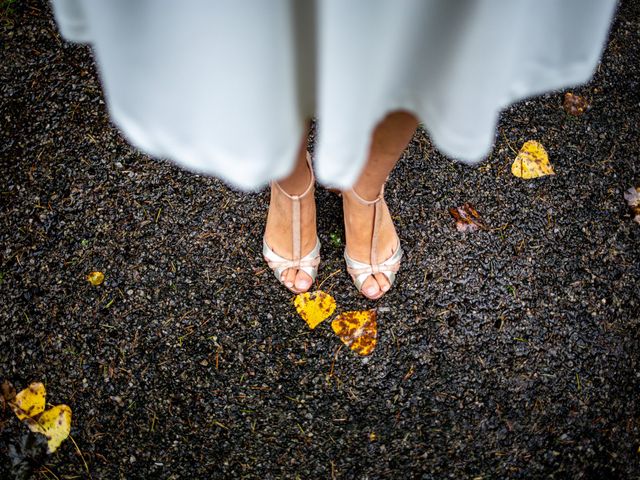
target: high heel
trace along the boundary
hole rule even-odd
[[[275,253],[268,245],[263,237],[263,256],[268,265],[272,270],[277,279],[285,286],[282,276],[287,269],[294,268],[303,271],[312,278],[312,284],[317,275],[318,266],[320,262],[320,241],[316,235],[316,245],[311,251],[303,257],[301,255],[301,234],[300,201],[308,195],[314,195],[314,191],[315,179],[312,168],[309,154],[307,151],[307,162],[311,176],[309,185],[301,195],[289,195],[277,182],[273,181],[271,186],[279,189],[292,203],[292,213],[293,259],[287,259]],[[301,293],[300,291],[288,287],[293,293]]]
[[[391,256],[382,262],[378,263],[378,259],[377,246],[382,210],[386,203],[383,196],[384,192],[384,186],[377,198],[371,201],[366,200],[361,197],[352,189],[346,193],[353,197],[362,205],[374,207],[374,219],[370,252],[370,263],[368,264],[352,259],[347,253],[346,247],[344,253],[344,258],[347,266],[347,270],[351,277],[357,289],[368,298],[375,300],[381,297],[382,294],[375,298],[369,297],[362,292],[362,286],[365,280],[371,275],[378,273],[383,273],[388,280],[391,287],[396,279],[396,273],[399,269],[403,253],[400,243],[400,240],[396,233],[397,246]]]

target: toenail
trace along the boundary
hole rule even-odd
[[[371,296],[375,295],[377,293],[377,289],[374,287],[370,287],[366,289],[367,294]]]
[[[383,292],[387,292],[388,291],[390,287],[387,285],[383,285],[381,288],[381,289]]]
[[[284,283],[287,288],[292,288],[294,285],[294,283],[289,281],[288,281]]]

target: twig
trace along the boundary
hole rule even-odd
[[[337,349],[334,355],[334,357],[332,361],[330,370],[329,375],[329,377],[332,377],[333,375],[335,362],[340,351],[343,347],[343,345],[340,345]]]
[[[517,155],[518,153],[511,145],[511,144],[507,138],[506,137],[503,131],[502,133],[503,139],[504,139],[511,151]]]
[[[324,283],[330,278],[335,275],[341,271],[341,269],[337,269],[326,277],[322,281],[318,286],[317,289],[321,289],[320,288],[322,285]]]
[[[86,471],[90,479],[92,479],[92,475],[91,474],[87,463],[82,453],[74,439],[70,433],[69,435],[69,439],[71,440],[83,462]]]
[[[582,387],[581,382],[579,376],[579,375],[576,371],[575,375],[576,377],[577,389],[579,394],[583,393],[582,392]]]
[[[44,465],[43,464],[41,468],[45,470],[50,474],[57,480],[59,480],[59,477],[56,476],[54,472],[53,472],[48,468]]]

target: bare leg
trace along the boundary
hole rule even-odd
[[[293,258],[292,223],[292,214],[291,200],[284,196],[277,187],[272,187],[271,196],[265,231],[265,240],[275,253],[285,258]],[[311,179],[311,175],[306,160],[308,130],[305,130],[295,167],[289,176],[277,182],[289,195],[300,195],[306,190]],[[301,255],[304,256],[314,248],[316,241],[316,213],[314,196],[310,194],[301,199],[300,207],[301,227]],[[289,288],[299,291],[306,291],[311,287],[312,279],[304,271],[293,268],[289,268],[283,274],[283,282]]]
[[[396,164],[413,135],[417,126],[417,119],[410,113],[398,111],[387,116],[376,128],[373,135],[369,157],[365,168],[353,188],[358,195],[367,200],[374,200],[380,192],[390,172]],[[371,238],[374,220],[372,207],[361,205],[348,191],[343,193],[343,203],[347,249],[349,256],[355,260],[366,263],[370,261]],[[391,217],[387,209],[383,214],[378,243],[378,258],[382,261],[390,257],[397,246],[395,231]],[[377,299],[391,287],[384,274],[378,273],[367,278],[362,286],[362,293],[372,299]]]

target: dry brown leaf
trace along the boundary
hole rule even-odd
[[[321,322],[332,315],[336,307],[335,299],[330,295],[322,291],[300,293],[294,298],[294,304],[299,315],[304,319],[311,329],[315,329]]]
[[[467,202],[462,207],[453,207],[449,208],[449,212],[455,220],[457,230],[461,232],[472,232],[481,229],[486,229],[485,225],[480,221],[480,217],[477,211],[473,206],[473,205]]]
[[[0,387],[1,391],[2,397],[6,402],[10,402],[14,401],[14,400],[17,395],[16,389],[14,387],[9,381],[5,380]]]
[[[563,107],[566,113],[573,116],[579,116],[585,113],[590,107],[589,103],[586,98],[576,95],[571,92],[567,92],[564,97]]]
[[[635,222],[640,223],[640,186],[638,187],[632,187],[624,193],[624,197],[626,201],[634,216],[633,218]]]
[[[371,354],[375,347],[377,342],[377,331],[376,314],[375,310],[369,310],[365,311],[352,311],[339,314],[332,322],[332,329],[349,348],[361,355],[367,355]]]
[[[17,394],[15,389],[9,381],[4,380],[0,387],[0,398],[2,401],[2,412],[4,413],[6,406],[12,404]]]

